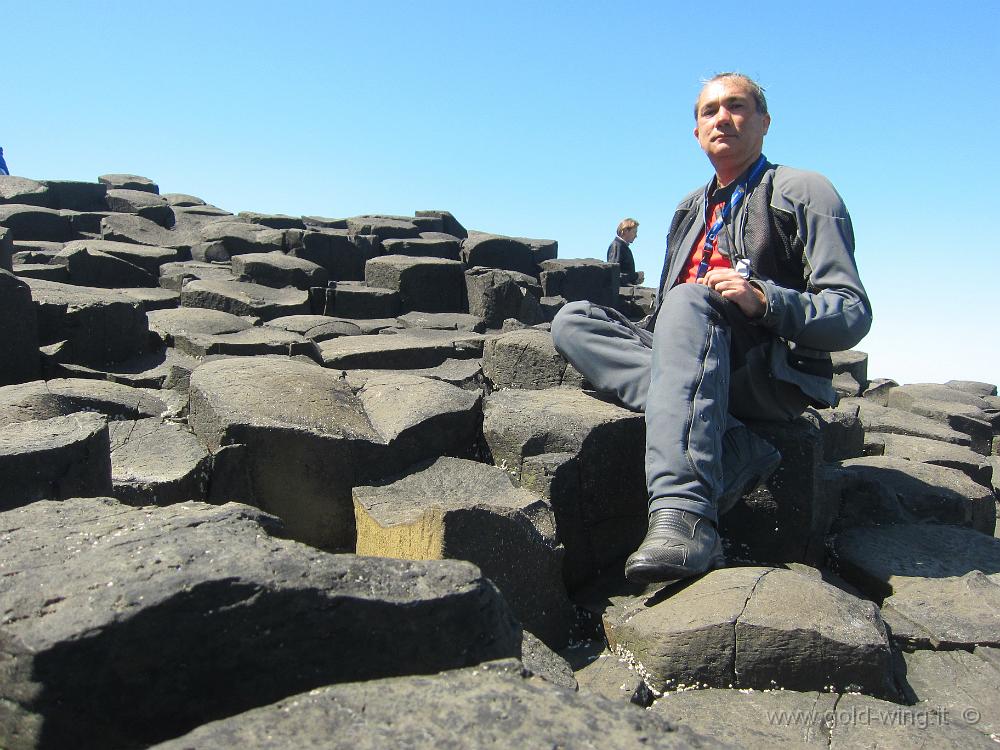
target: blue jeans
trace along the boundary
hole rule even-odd
[[[722,438],[724,431],[741,425],[737,418],[784,420],[796,418],[809,402],[797,387],[773,378],[768,363],[773,338],[765,329],[752,325],[739,308],[702,284],[679,284],[665,293],[653,331],[642,330],[615,310],[583,301],[564,305],[552,323],[554,346],[598,390],[616,395],[627,408],[645,413],[646,429],[645,469],[650,511],[671,508],[695,513],[716,523],[718,499],[723,489]]]

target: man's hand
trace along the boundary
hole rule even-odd
[[[766,310],[766,300],[762,292],[737,273],[734,269],[728,268],[710,269],[697,283],[701,283],[718,292],[725,298],[736,304],[747,317],[752,319],[762,317]]]

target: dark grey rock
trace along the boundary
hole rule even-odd
[[[618,300],[619,281],[616,265],[590,259],[575,259],[573,260],[549,260],[541,263],[539,277],[544,297],[560,296],[569,301],[587,300],[596,304],[614,307]]]
[[[252,327],[247,320],[236,315],[216,310],[183,307],[171,310],[157,311],[148,314],[148,323],[150,332],[155,335],[162,344],[173,346],[176,337],[193,334],[206,335],[214,335],[237,332]]]
[[[39,341],[43,345],[64,341],[62,360],[86,365],[97,366],[129,360],[146,352],[149,338],[146,315],[139,302],[113,290],[84,287],[43,280],[27,279],[38,314]]]
[[[817,411],[818,422],[823,442],[823,461],[838,461],[872,454],[866,449],[864,425],[860,421],[858,405],[853,403],[842,403],[836,407]]]
[[[417,258],[395,255],[388,255],[369,260],[365,267],[365,282],[368,287],[398,290],[401,308],[404,312],[416,310],[427,312],[462,312],[465,307],[463,302],[464,280],[461,262],[435,258]]]
[[[158,276],[132,263],[104,252],[98,245],[101,241],[84,241],[69,242],[53,259],[52,263],[66,266],[70,283],[81,286],[110,288],[129,287],[148,287],[157,286]]]
[[[836,715],[836,706],[840,696],[834,693],[781,690],[762,690],[713,689],[683,690],[667,694],[655,702],[650,713],[693,729],[738,747],[759,749],[782,748],[829,750],[829,732]]]
[[[344,549],[354,548],[355,530],[351,493],[352,487],[392,475],[420,461],[469,449],[475,437],[479,408],[479,396],[437,381],[408,376],[390,376],[349,383],[334,371],[289,360],[234,358],[202,365],[191,375],[189,423],[202,442],[215,452],[224,446],[244,445],[240,466],[248,473],[246,486],[237,488],[241,495],[229,495],[279,515],[294,538],[319,546]]]
[[[81,247],[100,252],[127,262],[144,270],[155,279],[159,277],[161,268],[165,264],[181,260],[179,251],[175,248],[146,245],[138,245],[133,243],[102,240],[78,240],[65,245],[64,250]],[[97,284],[92,284],[96,286],[104,286]]]
[[[169,193],[162,196],[171,206],[180,207],[186,207],[203,206],[207,204],[203,199],[187,194],[173,193]]]
[[[210,455],[193,434],[181,426],[155,417],[128,421],[111,421],[108,426],[110,435],[112,490],[101,494],[110,494],[128,505],[166,505],[179,502],[205,500],[211,465]]]
[[[868,353],[856,350],[843,351],[831,353],[834,375],[847,375],[857,386],[857,391],[848,395],[859,396],[869,386],[868,373]]]
[[[347,219],[341,218],[333,218],[318,216],[303,216],[302,218],[307,228],[330,229],[347,230]]]
[[[415,238],[419,236],[420,229],[411,217],[363,216],[347,218],[347,228],[351,235],[371,235],[377,237],[380,241],[393,238]]]
[[[25,279],[35,279],[67,284],[69,283],[69,274],[66,266],[33,263],[25,264],[14,263],[13,270],[16,276]]]
[[[413,329],[389,335],[345,337],[321,342],[319,348],[325,367],[345,369],[375,369],[402,370],[435,367],[452,358],[477,358],[482,355],[484,336],[480,334],[454,331],[433,331]]]
[[[157,287],[144,288],[123,288],[118,290],[127,298],[138,301],[144,311],[148,313],[155,310],[174,309],[180,305],[180,292]]]
[[[328,271],[330,280],[364,280],[365,262],[381,253],[377,243],[368,242],[349,235],[347,230],[323,230],[321,231],[307,231],[302,234],[299,242],[287,248],[289,255],[315,263]]]
[[[124,362],[118,363],[107,369],[94,368],[68,363],[59,363],[59,377],[70,378],[89,378],[117,383],[134,388],[154,389],[171,388],[170,381],[175,380],[178,367],[189,372],[198,364],[196,360],[171,348],[163,348]]]
[[[5,322],[0,327],[0,386],[38,379],[40,372],[39,341],[37,315],[30,288],[26,283],[4,269],[0,269],[0,319]]]
[[[497,586],[521,623],[554,649],[567,645],[575,615],[562,581],[562,548],[556,540],[554,518],[547,504],[531,492],[515,487],[508,476],[496,467],[463,459],[443,457],[428,465],[416,466],[402,477],[381,485],[355,487],[353,492],[358,554],[406,559],[461,559],[474,563]]]
[[[564,575],[571,592],[608,565],[615,565],[638,546],[647,528],[647,495],[643,471],[645,426],[643,416],[575,389],[529,390],[507,389],[490,394],[485,401],[483,433],[493,463],[509,472],[517,483],[550,499],[555,514],[559,538],[566,548]]]
[[[466,296],[470,313],[482,318],[488,328],[500,328],[504,320],[513,318],[530,325],[542,322],[547,318],[539,303],[541,289],[534,277],[516,272],[478,267],[465,271]]]
[[[977,483],[986,486],[991,486],[993,471],[986,458],[966,447],[925,438],[885,433],[871,432],[865,435],[865,451],[867,455],[882,455],[952,468],[960,471]]]
[[[454,216],[451,212],[446,211],[428,210],[419,210],[415,212],[415,217],[431,217],[440,219],[442,224],[441,231],[462,239],[468,236],[468,232]]]
[[[13,232],[5,227],[0,227],[0,270],[12,271],[15,253],[13,237]],[[26,262],[26,259],[20,258],[21,262]],[[48,262],[46,257],[42,262]]]
[[[536,679],[524,679],[521,665],[515,661],[422,677],[408,677],[328,687],[200,728],[184,737],[158,747],[162,750],[228,748],[236,746],[257,747],[270,743],[276,747],[299,747],[328,744],[333,736],[338,744],[362,750],[402,747],[424,750],[468,748],[604,748],[608,749],[722,747],[718,742],[675,726],[636,707],[624,707],[597,696],[577,694]]]
[[[897,387],[886,392],[882,398],[872,400],[884,401],[885,406],[909,411],[929,418],[962,433],[969,435],[971,449],[983,455],[990,455],[994,429],[1000,428],[1000,411],[989,407],[983,397],[935,384],[912,384]]]
[[[837,535],[833,544],[833,552],[840,574],[883,604],[884,612],[894,637],[911,647],[968,648],[975,644],[997,646],[1000,640],[994,625],[1000,609],[1000,540],[972,530],[931,524],[903,524],[874,528],[854,528]]]
[[[33,381],[0,388],[0,426],[4,427],[28,421],[69,415],[79,411],[96,411],[112,419],[130,419],[162,415],[169,407],[157,392],[133,388],[121,384],[91,379],[68,378],[45,381]]]
[[[399,255],[415,257],[430,257],[447,259],[456,261],[460,260],[460,241],[456,239],[442,239],[413,238],[409,239],[386,239],[381,242],[386,255]]]
[[[574,691],[578,689],[578,684],[570,664],[562,657],[529,631],[525,630],[523,634],[521,660],[524,667],[532,674],[539,677],[556,686]]]
[[[188,253],[193,245],[200,241],[200,237],[184,229],[175,222],[175,230],[168,230],[151,220],[136,214],[113,214],[102,218],[100,226],[101,238],[105,240],[172,248]]]
[[[852,748],[880,748],[897,747],[902,748],[931,747],[942,750],[966,750],[972,748],[995,748],[996,742],[987,735],[964,723],[960,716],[951,715],[945,716],[935,709],[927,710],[918,706],[909,707],[860,695],[843,695],[837,703],[834,725],[830,733],[829,747],[833,750]]]
[[[354,322],[337,319],[322,315],[293,315],[274,319],[266,322],[265,326],[279,328],[299,334],[315,342],[320,342],[343,336],[363,335],[362,328]]]
[[[289,315],[309,313],[308,292],[292,288],[276,289],[258,284],[238,281],[212,280],[193,280],[185,284],[181,290],[181,304],[185,307],[198,307],[219,310],[236,315],[250,315],[266,320]]]
[[[102,175],[98,177],[98,182],[105,185],[111,190],[143,191],[159,195],[159,188],[157,184],[148,178],[136,175],[115,173]]]
[[[24,177],[0,175],[0,204],[11,204],[30,205],[50,208],[54,208],[54,198],[47,186],[39,182]]]
[[[285,250],[284,235],[282,231],[255,224],[239,221],[218,221],[206,224],[200,228],[200,236],[203,243],[217,243],[228,256],[250,253],[263,253]]]
[[[484,345],[483,362],[483,373],[495,388],[543,389],[564,386],[578,388],[583,386],[583,376],[555,350],[550,333],[536,329],[526,329],[507,333],[488,339]]]
[[[333,304],[326,312],[343,318],[360,319],[370,318],[375,319],[394,317],[399,313],[401,306],[399,292],[393,289],[373,288],[349,282],[338,282],[333,291]]]
[[[0,510],[4,511],[43,499],[60,500],[73,497],[107,495],[111,489],[111,471],[108,426],[103,416],[86,411],[67,415],[8,424],[0,432]]]
[[[905,664],[905,680],[919,701],[913,708],[930,714],[947,712],[942,718],[950,718],[952,722],[967,724],[982,732],[995,735],[1000,733],[1000,658],[996,649],[981,646],[974,649],[971,653],[963,650],[936,651],[920,650],[902,653]]]
[[[624,598],[603,615],[609,644],[616,653],[631,655],[654,691],[672,690],[682,686],[730,687],[763,689],[777,687],[806,691],[839,689],[895,698],[890,643],[877,607],[819,580],[780,568],[748,568],[718,569],[673,590],[667,589],[649,596]]]
[[[6,227],[11,231],[15,240],[35,240],[64,242],[75,238],[70,221],[57,210],[37,206],[14,204],[0,205],[0,227]]]
[[[214,334],[185,332],[174,334],[174,345],[180,351],[194,357],[205,357],[213,355],[253,356],[270,354],[288,356],[302,355],[314,360],[319,360],[319,353],[315,343],[311,340],[297,333],[269,326],[247,328],[235,332]]]
[[[997,385],[993,384],[976,381],[950,380],[944,383],[945,386],[955,390],[982,397],[993,396],[997,396],[998,390]]]
[[[470,231],[462,243],[461,258],[469,268],[477,266],[514,271],[536,277],[538,269],[531,246],[522,239],[474,231]]]
[[[409,312],[397,318],[399,326],[404,329],[411,328],[434,330],[449,330],[481,333],[486,329],[482,319],[472,314],[460,313],[443,313]]]
[[[443,381],[464,389],[474,391],[483,391],[485,386],[480,361],[476,359],[449,359],[434,367],[411,369],[406,370],[406,374]],[[355,373],[382,373],[393,371],[375,370],[354,370]]]
[[[921,520],[967,526],[992,536],[995,528],[996,504],[992,490],[976,483],[956,469],[886,456],[875,456],[849,460],[842,463],[842,475],[839,528],[884,523],[911,522]]]
[[[237,214],[238,218],[243,219],[253,224],[257,224],[274,229],[300,229],[304,230],[306,226],[302,218],[278,214],[268,214],[244,211]]]
[[[108,209],[105,199],[107,186],[99,183],[61,180],[43,180],[42,183],[48,187],[53,199],[53,208],[67,209],[75,211],[100,211]]]
[[[163,227],[169,229],[174,224],[174,213],[165,199],[154,193],[140,190],[118,189],[108,189],[106,197],[107,206],[112,212],[134,214],[150,220]]]
[[[6,581],[0,600],[8,676],[0,687],[6,708],[0,745],[93,748],[137,747],[174,737],[205,723],[332,683],[415,673],[433,673],[520,654],[520,631],[493,586],[471,564],[454,561],[412,562],[329,555],[293,542],[269,537],[275,520],[245,506],[189,503],[162,508],[130,508],[108,500],[95,499],[36,504],[2,515]]]
[[[232,260],[232,272],[239,280],[251,282],[275,288],[292,287],[302,290],[306,290],[314,286],[326,286],[329,279],[328,271],[315,263],[279,252],[251,253],[234,256]]]
[[[562,652],[575,660],[570,663],[576,667],[575,676],[582,692],[596,694],[613,701],[631,703],[645,708],[652,704],[654,696],[629,658],[616,655],[608,649],[602,637],[600,641],[591,641],[572,645]]]
[[[927,438],[965,446],[971,446],[971,440],[968,435],[948,427],[932,419],[901,409],[881,406],[871,401],[867,391],[864,399],[842,399],[841,406],[856,404],[859,408],[859,416],[866,431],[908,435]]]
[[[179,292],[188,281],[197,280],[205,280],[226,281],[235,280],[229,265],[218,264],[195,261],[165,263],[160,269],[159,285],[164,288]]]

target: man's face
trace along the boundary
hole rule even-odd
[[[623,230],[621,234],[622,239],[626,242],[630,244],[635,240],[638,231],[637,227],[632,227]]]
[[[707,84],[699,96],[694,134],[701,147],[714,164],[744,165],[755,159],[762,151],[764,137],[770,124],[770,115],[758,113],[755,100],[744,83],[737,79],[724,78]]]

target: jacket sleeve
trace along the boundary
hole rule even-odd
[[[800,292],[761,278],[753,282],[765,295],[768,309],[758,323],[800,346],[825,351],[840,351],[852,348],[867,334],[872,322],[870,303],[860,279],[854,257],[854,236],[851,220],[843,201],[827,179],[815,173],[779,168],[775,175],[771,209],[794,213],[799,237],[804,247],[804,260],[808,264],[809,282],[806,291]]]
[[[609,246],[607,253],[607,263],[621,263],[619,243],[617,241],[613,241]]]

